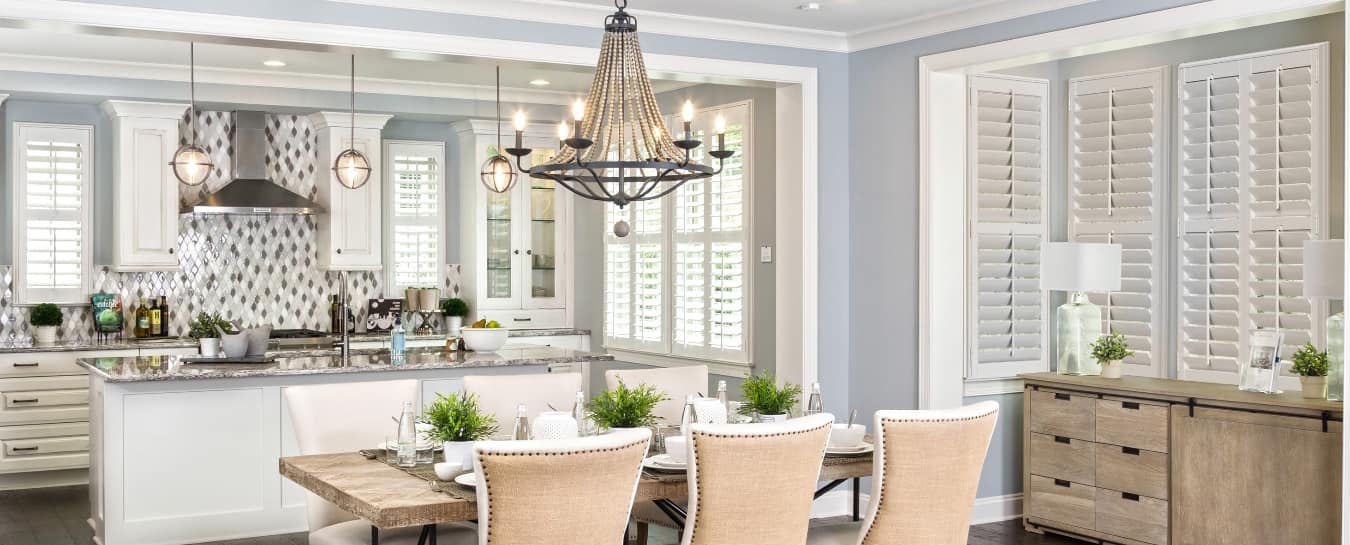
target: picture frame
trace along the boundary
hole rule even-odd
[[[1281,367],[1280,350],[1283,343],[1283,334],[1280,330],[1256,329],[1249,334],[1249,351],[1247,357],[1239,363],[1239,390],[1270,394],[1282,393],[1278,386]]]

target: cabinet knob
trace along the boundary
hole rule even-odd
[[[521,252],[517,249],[512,252],[516,255],[519,255],[520,253]]]
[[[169,248],[168,253],[172,255],[173,254],[175,253],[175,249],[173,248]]]
[[[343,253],[341,252],[343,251],[339,248],[340,249],[336,249],[336,253],[339,254]]]
[[[526,253],[528,255],[532,255],[532,250],[527,250]]]

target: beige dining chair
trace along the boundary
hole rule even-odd
[[[476,490],[480,545],[601,545],[622,543],[641,473],[642,462],[648,451],[651,435],[648,429],[618,430],[605,435],[560,440],[484,441],[475,444],[474,469],[479,484]]]
[[[643,384],[650,385],[666,394],[669,398],[655,405],[653,413],[668,425],[679,425],[682,419],[686,399],[690,395],[708,394],[709,372],[706,364],[661,368],[614,370],[605,371],[606,387],[611,390],[616,389],[620,380],[630,388]]]
[[[986,401],[958,409],[917,411],[877,411],[873,426],[876,439],[871,500],[863,522],[811,528],[810,545],[966,545],[970,519],[979,479],[1000,408],[996,402]]]
[[[689,452],[689,501],[682,545],[789,545],[805,543],[814,495],[833,418],[826,413],[775,423],[745,424],[694,424],[690,426],[688,446]]]
[[[417,380],[387,381],[286,387],[284,394],[301,455],[340,453],[373,448],[396,432],[396,426],[389,418],[398,416],[405,401],[415,401],[418,390]],[[312,493],[307,493],[307,509],[310,545],[370,545],[372,540],[371,525]],[[417,544],[421,527],[378,531],[379,545],[412,545]],[[440,525],[437,534],[438,545],[473,542],[473,530],[459,525]]]
[[[483,375],[465,376],[463,380],[463,391],[477,396],[482,410],[495,416],[501,433],[509,436],[514,428],[518,404],[524,403],[531,422],[542,412],[550,411],[549,405],[560,411],[570,412],[575,401],[576,392],[583,390],[583,376],[579,373],[536,373],[517,375]]]

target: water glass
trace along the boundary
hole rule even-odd
[[[430,442],[419,443],[416,452],[416,465],[422,465],[434,463],[435,444]]]
[[[397,434],[393,436],[387,436],[384,443],[385,455],[385,461],[390,465],[397,466],[398,458],[398,439]]]

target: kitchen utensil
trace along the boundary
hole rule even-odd
[[[244,332],[248,340],[247,356],[260,356],[265,353],[272,328],[271,326],[260,326],[258,327],[248,328]]]
[[[248,356],[249,346],[249,339],[247,333],[242,331],[234,334],[228,334],[221,327],[215,326],[221,337],[221,350],[227,358],[236,358]]]

